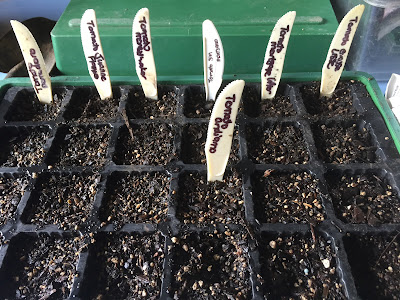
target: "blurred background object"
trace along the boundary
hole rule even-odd
[[[51,42],[49,45],[50,37],[50,32],[56,22],[68,4],[70,0],[36,0],[32,1],[26,0],[0,0],[0,80],[6,76],[7,68],[11,69],[15,67],[12,72],[17,76],[27,76],[27,72],[23,61],[20,69],[18,65],[22,60],[22,56],[16,40],[14,34],[11,29],[10,20],[16,20],[21,21],[30,29],[38,43],[44,53],[51,55],[51,51],[52,47]],[[54,54],[52,59],[49,55],[46,59],[46,63],[53,64]],[[31,18],[35,18],[28,22],[23,22]]]

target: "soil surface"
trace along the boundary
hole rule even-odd
[[[168,209],[169,184],[170,180],[167,175],[160,173],[144,173],[140,174],[134,173],[112,173],[107,182],[106,191],[104,195],[104,201],[99,213],[99,218],[101,222],[114,224],[117,228],[121,228],[124,224],[131,223],[156,223],[165,222],[167,217]]]
[[[116,146],[116,150],[113,159],[116,164],[160,165],[164,165],[176,159],[176,152],[174,144],[174,130],[172,125],[161,123],[152,123],[148,124],[130,124],[133,135],[132,138],[128,130],[125,125],[120,130]]]
[[[183,130],[182,142],[181,157],[183,162],[189,164],[206,164],[205,145],[207,136],[208,123],[198,124],[194,123],[186,125]],[[236,163],[240,160],[239,155],[239,145],[238,130],[236,129],[233,133],[233,137],[230,155],[229,157],[228,164]]]
[[[331,174],[327,177],[330,188],[330,192],[337,217],[346,223],[366,223],[370,225],[377,225],[383,223],[400,223],[400,200],[395,190],[388,184],[386,180],[379,177],[374,174],[367,174],[350,176],[350,175],[339,176],[336,174]]]
[[[32,90],[23,90],[18,93],[13,102],[10,108],[5,116],[5,120],[10,122],[23,121],[31,121],[35,122],[55,120],[58,116],[65,93],[56,91],[55,93],[53,90],[53,102],[49,105],[40,103],[34,91]]]
[[[108,144],[111,134],[111,128],[107,126],[101,127],[62,127],[58,132],[55,139],[55,146],[51,150],[49,164],[53,163],[57,166],[102,166],[106,161],[106,155]]]
[[[12,178],[7,178],[2,175],[0,178],[0,226],[4,225],[6,222],[12,218],[22,197],[24,194],[25,190],[28,185],[29,180],[27,176]]]
[[[234,223],[239,224],[244,218],[244,203],[242,191],[242,183],[241,176],[236,173],[226,172],[223,182],[207,182],[207,178],[206,174],[198,173],[191,173],[187,172],[180,176],[179,181],[179,189],[177,193],[177,210],[176,214],[178,219],[185,224],[197,224]]]
[[[96,91],[94,95],[94,93],[90,93],[89,90],[83,89],[75,90],[67,107],[66,111],[63,116],[65,120],[69,121],[73,121],[81,123],[98,123],[111,122],[116,120],[118,109],[119,103],[120,93],[116,93],[116,89],[113,89],[113,94],[114,98],[105,100],[101,100]]]
[[[128,118],[133,119],[141,119],[166,118],[170,119],[176,115],[177,101],[177,94],[173,91],[163,91],[159,91],[158,100],[147,99],[142,91],[131,91],[129,94],[126,106],[126,110]]]
[[[319,98],[320,92],[320,83],[315,83],[311,85],[303,85],[300,89],[304,104],[309,114],[314,115],[326,116],[333,117],[338,115],[355,116],[357,112],[353,105],[353,99],[350,87],[348,83],[340,81],[334,93],[331,98],[323,97]]]
[[[42,226],[51,224],[55,224],[64,230],[69,229],[79,230],[79,225],[86,221],[89,214],[92,208],[92,204],[96,193],[96,186],[99,180],[98,175],[91,175],[87,174],[77,175],[71,174],[59,176],[59,174],[45,173],[39,176],[34,190],[28,203],[24,218],[27,222]]]
[[[18,134],[16,133],[10,137],[7,142],[5,140],[3,145],[1,146],[2,150],[0,153],[0,162],[3,167],[28,167],[41,164],[45,154],[44,146],[49,135],[49,131],[44,128],[32,128]]]
[[[246,128],[247,136],[248,157],[256,163],[269,164],[306,164],[309,160],[309,155],[303,140],[301,130],[295,126],[278,124],[261,126],[259,125],[253,124]]]
[[[85,291],[88,295],[84,299],[104,300],[109,299],[158,299],[160,294],[163,269],[164,253],[164,239],[160,234],[137,236],[126,234],[110,234],[106,236],[98,236],[97,241],[93,246],[91,261],[89,260],[89,266],[88,271],[85,275],[87,281],[82,283],[81,290]]]
[[[191,118],[207,118],[211,116],[212,109],[214,105],[215,101],[206,101],[206,97],[205,92],[203,87],[197,86],[199,87],[191,87],[187,89],[185,93],[184,112],[184,116]]]
[[[183,234],[179,237],[173,237],[172,240],[174,244],[172,248],[173,259],[172,270],[173,279],[170,293],[173,299],[251,299],[251,284],[249,276],[249,264],[248,247],[246,243],[246,235],[227,230],[223,233],[203,233],[199,234],[193,233],[187,234]]]
[[[42,235],[38,238],[23,235],[18,237],[19,243],[11,241],[10,249],[14,249],[14,251],[9,251],[10,255],[5,262],[7,274],[6,285],[8,289],[2,289],[3,299],[47,299],[51,300],[68,298],[74,280],[78,275],[76,268],[80,253],[85,246],[81,237],[66,239],[46,235]]]
[[[399,266],[400,248],[400,240],[398,234],[391,234],[390,236],[384,235],[371,236],[369,235],[362,236],[354,235],[344,238],[344,242],[349,262],[352,268],[352,271],[359,296],[363,299],[380,299],[384,300],[395,299],[400,299],[400,270]]]
[[[356,124],[349,126],[332,125],[328,126],[324,124],[313,126],[314,139],[319,156],[327,163],[341,164],[354,163],[371,163],[376,161],[376,156],[375,154],[376,148],[373,144],[369,133],[366,128],[358,129]]]
[[[261,100],[261,95],[253,88],[245,88],[242,97],[243,101],[244,113],[251,117],[284,117],[293,116],[296,114],[292,104],[289,97],[283,95],[284,90],[279,89],[277,94],[273,99],[269,99]]]
[[[263,290],[264,296],[270,299],[347,299],[344,294],[343,288],[336,270],[336,257],[334,246],[329,242],[316,234],[315,240],[309,236],[304,236],[296,235],[287,237],[263,236],[260,240],[260,260],[261,276],[264,281],[263,286]]]
[[[253,186],[253,193],[255,217],[261,223],[302,223],[315,225],[324,220],[324,211],[320,197],[319,181],[306,172],[289,174],[275,172],[274,170],[268,170],[263,174],[257,174],[252,178]]]

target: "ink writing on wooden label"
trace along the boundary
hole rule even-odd
[[[329,69],[333,66],[335,71],[339,71],[341,68],[343,64],[343,56],[346,52],[346,50],[344,49],[332,49],[331,51],[331,55],[328,62],[327,67],[327,69]]]
[[[137,51],[136,53],[139,58],[138,63],[138,65],[141,71],[140,73],[143,78],[147,80],[146,73],[147,67],[145,67],[143,62],[144,56],[143,50],[147,52],[151,50],[150,43],[148,36],[146,24],[147,24],[146,18],[147,17],[143,16],[143,20],[139,20],[141,30],[143,31],[139,32],[136,32],[136,37]]]
[[[217,151],[217,147],[220,140],[223,136],[223,134],[224,130],[228,128],[229,124],[232,123],[231,117],[232,111],[232,106],[233,104],[236,100],[236,94],[234,94],[230,97],[226,97],[225,99],[226,99],[225,105],[224,114],[223,118],[219,117],[215,118],[214,122],[213,133],[213,139],[210,146],[209,151],[210,153],[214,153]]]
[[[349,40],[350,35],[352,28],[354,25],[354,24],[358,22],[358,16],[354,17],[356,18],[350,20],[348,24],[347,29],[343,38],[342,41],[341,45],[343,46],[347,45],[346,44]]]
[[[215,48],[217,61],[220,62],[221,60],[221,50],[220,48],[218,39],[214,39]]]
[[[34,83],[34,87],[37,93],[44,88],[48,88],[49,87],[47,84],[45,79],[43,75],[43,71],[40,64],[39,60],[37,57],[35,49],[31,48],[30,47],[29,53],[33,60],[33,63],[28,63],[28,70],[32,75],[32,76]]]
[[[208,79],[207,79],[210,84],[214,79],[214,67],[212,63],[210,63],[208,67],[209,73]],[[213,54],[212,52],[208,52],[208,61],[213,61]]]
[[[91,35],[91,39],[92,43],[93,51],[97,51],[99,47],[99,43],[98,45],[95,32],[94,28],[95,26],[93,19],[92,21],[87,23],[88,25],[92,25],[88,27],[89,30]]]
[[[280,30],[280,35],[278,41],[271,41],[270,46],[269,57],[267,61],[265,62],[264,77],[271,76],[275,63],[276,60],[275,53],[279,53],[285,48],[283,43],[285,39],[286,35],[290,30],[290,26],[288,25],[285,27],[281,27]],[[266,90],[271,94],[273,85],[276,85],[276,77],[274,76],[272,77],[268,77],[267,80]]]
[[[90,69],[95,79],[99,79],[99,77],[101,81],[105,81],[107,80],[107,76],[105,68],[104,61],[105,60],[102,54],[97,52],[93,55],[88,57],[89,62],[91,66]],[[98,44],[97,38],[94,27],[96,27],[95,23],[92,19],[90,22],[87,22],[88,28],[91,38],[93,51],[97,51],[99,48],[99,42]]]

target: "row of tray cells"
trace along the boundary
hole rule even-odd
[[[185,224],[242,224],[246,221],[262,223],[274,223],[317,224],[329,218],[332,205],[336,218],[345,223],[367,224],[372,225],[400,223],[400,208],[398,188],[391,174],[381,170],[368,169],[356,171],[329,170],[322,179],[308,171],[287,171],[277,170],[255,171],[251,177],[248,185],[243,183],[243,178],[234,170],[227,171],[223,182],[207,183],[205,171],[185,171],[171,177],[167,172],[131,172],[115,171],[103,178],[91,172],[45,172],[32,175],[36,180],[33,187],[27,174],[5,174],[0,177],[0,209],[0,227],[13,218],[21,199],[21,203],[18,211],[22,211],[21,221],[26,224],[33,224],[41,226],[54,224],[63,229],[80,229],[85,222],[93,221],[93,210],[102,225],[112,224],[118,229],[129,223],[147,223],[156,224],[170,221],[173,217]]]
[[[227,229],[223,232],[216,231],[204,233],[188,232],[167,239],[161,233],[100,233],[92,235],[91,241],[87,241],[82,237],[73,237],[42,234],[38,236],[21,233],[12,239],[0,272],[0,277],[8,288],[0,291],[1,297],[22,299],[33,295],[43,297],[51,295],[67,299],[73,285],[72,295],[85,299],[117,298],[122,299],[157,298],[163,293],[167,293],[174,299],[201,299],[205,298],[230,299],[250,299],[253,293],[273,298],[290,297],[302,295],[306,298],[346,299],[348,294],[337,270],[339,265],[347,264],[337,252],[337,242],[317,232],[313,234],[280,234],[263,232],[257,238],[257,246],[252,245],[245,233]],[[394,268],[400,254],[398,235],[388,233],[383,235],[359,234],[348,234],[342,239],[358,293],[362,297],[381,299],[399,293],[399,271]],[[78,268],[79,257],[81,262]]]
[[[310,130],[298,122],[286,122],[282,123],[251,123],[246,126],[245,134],[247,157],[255,163],[260,164],[307,164],[311,158],[310,147],[317,147],[317,157],[326,163],[372,163],[381,161],[376,142],[363,122],[321,123],[313,123]],[[12,127],[0,127],[0,167],[28,167],[44,164],[63,167],[70,166],[103,166],[108,160],[107,154],[113,130],[112,126],[87,126],[59,126],[55,138],[51,138],[51,127],[44,126],[36,127],[26,126]],[[166,123],[142,123],[140,124],[131,124],[129,128],[124,125],[118,129],[118,135],[111,151],[111,160],[118,165],[165,165],[171,162],[180,160],[187,164],[206,164],[204,147],[207,133],[207,123],[192,123],[184,125],[179,134],[173,125]],[[229,164],[236,164],[244,154],[240,152],[240,142],[238,129],[235,130]],[[46,158],[45,148],[51,148]]]
[[[205,100],[204,88],[200,86],[190,86],[182,90],[175,87],[162,87],[159,91],[159,100],[155,101],[145,98],[142,91],[139,87],[128,90],[126,97],[122,97],[121,89],[113,88],[114,99],[106,101],[100,100],[93,88],[78,88],[72,92],[71,97],[65,108],[63,100],[66,94],[65,90],[56,88],[54,94],[54,104],[50,106],[41,105],[35,97],[33,91],[28,89],[18,92],[4,118],[6,122],[27,121],[45,121],[56,120],[60,112],[65,121],[74,121],[87,123],[94,122],[114,122],[121,117],[118,112],[121,99],[127,99],[125,106],[127,117],[131,119],[164,118],[174,118],[177,114],[178,97],[183,96],[183,115],[189,118],[203,118],[210,117],[214,102]],[[296,99],[294,90],[288,86],[281,87],[276,97],[271,100],[260,101],[260,91],[254,86],[246,86],[243,95],[243,103],[240,110],[250,117],[287,117],[306,114],[313,116],[323,116],[328,117],[339,116],[355,116],[363,113],[363,109],[358,99],[347,84],[341,84],[331,99],[319,99],[318,86],[308,85],[298,88],[303,100],[302,104]]]

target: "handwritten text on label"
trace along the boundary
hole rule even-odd
[[[232,106],[233,104],[236,100],[236,94],[233,94],[232,97],[226,97],[225,107],[224,112],[224,117],[222,118],[219,117],[214,119],[213,135],[213,139],[210,146],[209,151],[210,153],[214,153],[217,151],[217,147],[219,142],[223,135],[223,130],[227,129],[230,123],[232,123],[231,117],[232,111]]]
[[[278,40],[279,41],[272,41],[271,43],[271,47],[269,53],[269,57],[265,64],[267,66],[264,70],[264,77],[271,76],[275,63],[276,59],[275,57],[275,53],[280,53],[284,48],[283,42],[284,42],[286,35],[289,31],[291,26],[287,25],[286,27],[282,27],[280,30],[280,36]],[[276,78],[274,77],[268,77],[267,80],[266,90],[271,94],[272,87],[276,85]]]
[[[346,50],[344,49],[332,49],[331,51],[331,55],[328,62],[327,67],[327,69],[329,69],[333,66],[335,71],[339,71],[341,68],[343,64],[343,56],[346,52]]]
[[[36,53],[35,49],[31,48],[29,52],[33,60],[33,64],[31,63],[28,64],[28,69],[29,71],[32,75],[35,85],[34,87],[37,93],[44,88],[48,88],[48,86],[44,77],[43,76],[43,72],[38,59],[36,55]]]
[[[147,79],[146,74],[147,67],[145,67],[143,62],[144,56],[143,50],[144,51],[149,51],[151,50],[150,46],[150,42],[148,38],[147,29],[146,24],[147,24],[145,15],[144,17],[143,15],[143,19],[139,21],[141,30],[143,31],[139,32],[136,32],[136,42],[138,46],[137,49],[137,56],[139,57],[138,64],[141,71],[141,76],[145,79]]]
[[[349,37],[353,26],[354,26],[354,24],[358,22],[358,16],[354,17],[356,18],[350,20],[348,24],[347,29],[343,38],[342,41],[341,45],[344,46],[345,46],[348,41],[349,41]]]
[[[107,80],[107,76],[104,64],[104,56],[97,52],[93,55],[88,57],[89,62],[91,65],[90,71],[92,72],[94,78],[97,79],[101,78],[101,81],[105,81]],[[99,49],[99,45],[97,41],[97,37],[94,30],[95,24],[93,20],[89,21],[91,22],[87,22],[89,33],[90,31],[93,50],[93,51],[97,51]]]

